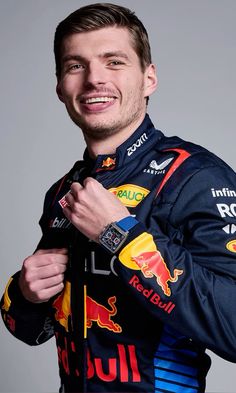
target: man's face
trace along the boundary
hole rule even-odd
[[[87,137],[97,140],[102,139],[119,132],[134,129],[140,124],[144,117],[146,110],[146,102],[145,97],[149,96],[156,88],[156,77],[154,65],[149,66],[142,72],[140,61],[131,43],[131,39],[128,30],[123,28],[109,27],[93,31],[73,34],[65,38],[62,45],[62,54],[61,58],[62,68],[60,79],[57,86],[57,92],[59,97],[64,103],[71,118],[82,130]]]

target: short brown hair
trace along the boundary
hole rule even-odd
[[[56,66],[56,74],[58,78],[60,78],[61,70],[61,47],[64,38],[74,33],[90,31],[112,26],[127,28],[130,34],[133,47],[140,60],[142,72],[151,62],[151,53],[148,34],[143,24],[133,12],[127,8],[115,4],[107,3],[97,3],[82,7],[70,14],[70,15],[60,22],[56,29],[54,40],[54,50]]]

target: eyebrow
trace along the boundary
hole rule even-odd
[[[110,52],[105,52],[99,55],[98,57],[102,58],[119,57],[126,59],[124,60],[129,60],[129,57],[122,51],[108,51]],[[67,55],[62,58],[62,62],[64,63],[68,61],[74,60],[79,61],[86,61],[86,60],[83,56],[77,55]]]
[[[80,61],[85,59],[81,56],[77,55],[67,55],[62,57],[62,62],[64,63],[71,60],[75,60]]]
[[[129,58],[126,53],[125,53],[122,51],[109,51],[111,52],[106,52],[100,55],[99,58],[100,56],[103,57],[107,58],[112,57],[121,57],[127,60],[129,59]]]

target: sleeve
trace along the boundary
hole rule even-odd
[[[38,345],[47,341],[54,335],[54,328],[52,310],[52,300],[44,303],[37,304],[27,301],[22,294],[18,284],[20,272],[18,272],[12,276],[8,282],[4,293],[1,300],[1,312],[4,323],[7,329],[18,339],[30,345]],[[57,246],[56,240],[57,236],[52,236],[47,229],[48,218],[48,214],[50,207],[53,193],[55,195],[55,184],[47,193],[45,197],[43,213],[39,223],[43,234],[39,243],[36,249],[42,248],[45,249]]]
[[[18,285],[18,280],[20,272],[18,272],[13,276],[11,277],[7,285],[3,296],[1,300],[1,310],[2,318],[6,327],[13,336],[29,345],[38,345],[43,343],[50,339],[54,334],[54,330],[51,313],[51,306],[49,302],[37,304],[32,303],[26,300],[23,296]]]
[[[137,300],[143,303],[148,311],[164,323],[169,325],[194,341],[204,348],[208,348],[226,360],[236,362],[236,221],[236,174],[226,166],[201,169],[187,180],[175,197],[161,204],[157,201],[154,205],[146,227],[140,223],[132,230],[125,245],[119,253],[115,268],[118,274],[124,281]],[[162,213],[170,206],[168,217]]]

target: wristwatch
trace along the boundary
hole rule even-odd
[[[127,216],[119,221],[110,223],[102,232],[99,237],[99,242],[102,246],[113,254],[117,252],[120,248],[127,238],[129,233],[129,230],[137,224],[138,222],[135,218],[131,216]]]

